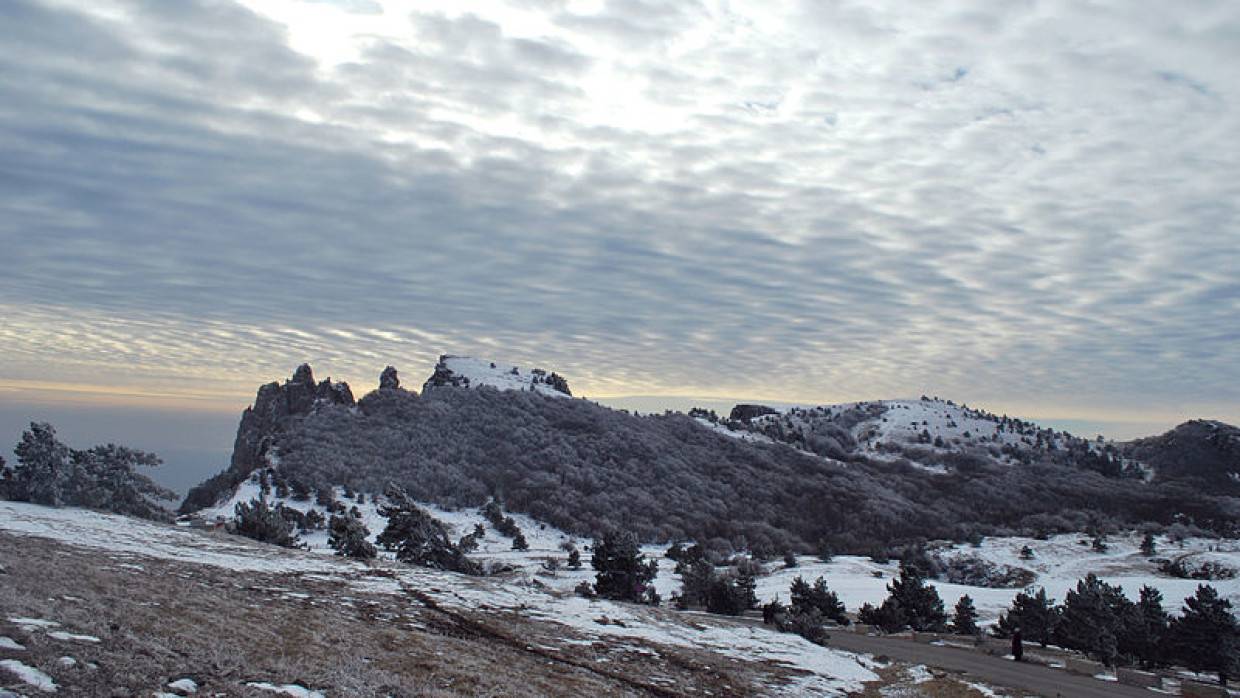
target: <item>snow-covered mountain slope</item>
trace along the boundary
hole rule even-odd
[[[423,390],[446,386],[461,387],[475,387],[488,386],[503,390],[531,391],[554,397],[572,397],[566,379],[553,372],[548,372],[541,368],[525,369],[506,363],[461,356],[442,355],[436,365],[434,372],[424,385]]]
[[[950,472],[947,455],[966,454],[1008,464],[1048,459],[1080,464],[1091,469],[1119,474],[1127,465],[1113,443],[1087,440],[1019,419],[997,415],[939,398],[922,397],[916,400],[887,400],[777,409],[756,405],[738,405],[723,426],[758,434],[831,458],[843,459],[859,456],[886,462],[905,461],[920,469],[941,473]]]

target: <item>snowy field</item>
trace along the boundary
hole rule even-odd
[[[1163,594],[1165,610],[1177,616],[1185,598],[1193,595],[1201,581],[1171,578],[1158,572],[1156,565],[1139,553],[1140,535],[1115,536],[1108,539],[1109,550],[1104,553],[1092,552],[1088,536],[1065,534],[1041,541],[1030,538],[986,538],[978,549],[967,545],[948,546],[942,550],[943,557],[974,555],[993,563],[1027,569],[1038,575],[1031,586],[1044,588],[1056,602],[1062,602],[1067,591],[1088,574],[1093,573],[1108,583],[1122,586],[1126,596],[1136,602],[1142,585],[1154,586]],[[863,557],[837,556],[829,564],[812,557],[800,557],[796,568],[786,568],[779,562],[772,564],[772,574],[758,580],[758,596],[764,601],[778,597],[786,603],[791,580],[799,575],[811,581],[822,575],[831,589],[837,592],[849,611],[854,613],[863,603],[880,604],[887,595],[886,587],[898,572],[898,561],[880,565]],[[1240,540],[1189,539],[1176,544],[1159,537],[1156,557],[1176,558],[1185,554],[1194,560],[1218,562],[1233,569],[1240,569]],[[949,611],[963,594],[973,598],[982,624],[993,623],[1001,612],[1006,610],[1020,589],[992,589],[931,580]],[[1240,608],[1240,579],[1207,581],[1236,606]],[[1019,559],[1023,546],[1031,547],[1035,557],[1028,561]]]

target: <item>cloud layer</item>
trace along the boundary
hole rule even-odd
[[[814,401],[937,393],[977,402],[1073,413],[1207,410],[1240,413],[1240,126],[1234,66],[1240,65],[1240,6],[1230,2],[960,2],[912,7],[896,2],[452,2],[437,11],[424,2],[156,0],[13,0],[0,5],[0,311],[0,382],[22,391],[36,384],[125,386],[156,393],[210,378],[242,395],[304,359],[366,385],[386,362],[422,377],[440,351],[554,366],[588,394],[684,393]]]

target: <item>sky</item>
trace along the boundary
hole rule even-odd
[[[633,407],[755,400],[807,404],[934,394],[993,410],[1125,437],[1162,430],[1191,416],[1240,421],[1240,4],[1230,1],[950,2],[453,0],[4,0],[0,13],[0,436],[11,442],[29,417],[59,418],[76,437],[227,453],[236,419],[260,383],[287,377],[301,361],[366,393],[389,363],[418,386],[443,352],[546,367],[567,375],[575,392]]]

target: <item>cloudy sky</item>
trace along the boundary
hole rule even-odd
[[[816,402],[932,394],[1036,418],[1166,426],[1192,415],[1240,421],[1240,4],[1229,0],[1075,2],[962,0],[940,3],[814,1],[330,0],[4,0],[0,19],[0,410],[18,420],[58,405],[80,417],[210,412],[231,425],[260,382],[287,376],[303,360],[365,392],[389,362],[419,385],[440,353],[469,354],[559,370],[586,396],[667,395]]]

